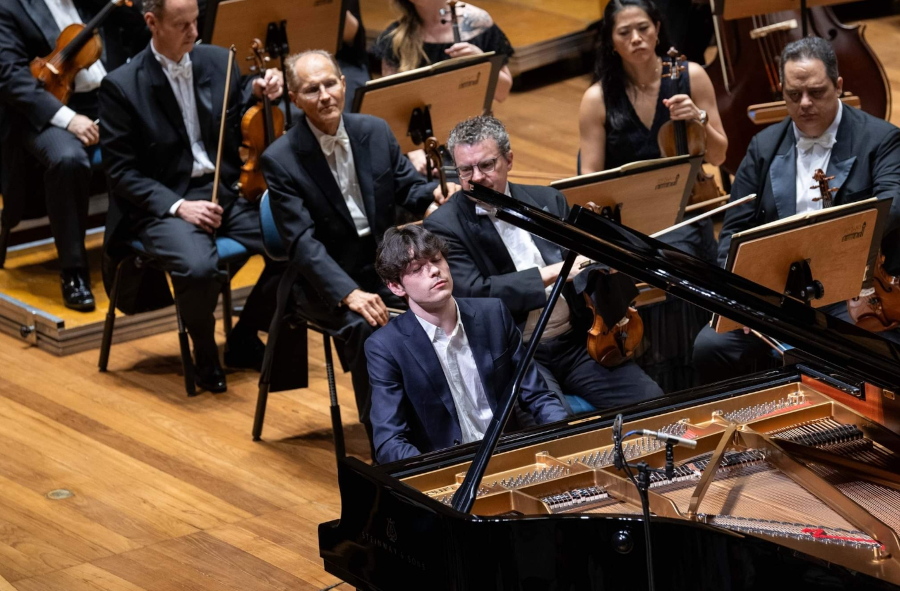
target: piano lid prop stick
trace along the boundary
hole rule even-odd
[[[226,76],[225,87],[219,133],[217,153],[215,166],[214,183],[211,200],[213,204],[218,204],[218,193],[220,178],[220,170],[225,132],[225,128],[228,106],[228,102],[234,58],[236,51],[236,47],[232,44],[229,50],[229,55]]]
[[[716,214],[731,208],[751,201],[756,198],[756,194],[751,194],[721,206],[669,227],[650,235],[651,238],[657,238],[668,233]]]
[[[756,194],[751,194],[721,206],[669,227],[650,235],[651,238],[657,238],[670,232],[686,226],[731,208],[751,201],[756,198]],[[583,269],[591,265],[596,264],[596,261],[584,261],[578,268]]]

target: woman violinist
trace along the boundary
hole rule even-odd
[[[392,0],[392,5],[400,14],[400,18],[388,26],[378,39],[372,53],[381,59],[383,75],[387,75],[414,69],[449,59],[493,51],[505,56],[506,62],[513,53],[513,49],[507,37],[495,23],[487,12],[468,3],[462,4],[455,8],[458,28],[455,32],[447,0]],[[498,102],[503,102],[509,94],[512,84],[512,76],[508,66],[505,62],[499,74],[494,99]],[[421,149],[408,154],[412,163],[421,174],[425,172],[425,154]],[[455,33],[459,38],[459,42],[455,41]]]
[[[706,134],[706,161],[717,166],[724,161],[728,144],[716,104],[713,86],[703,68],[690,61],[678,80],[662,79],[662,57],[669,48],[661,28],[662,19],[660,11],[651,0],[611,0],[605,9],[594,83],[583,96],[579,116],[581,159],[581,173],[590,173],[618,167],[634,161],[661,158],[657,137],[660,129],[668,120],[695,120],[703,124]],[[711,224],[708,220],[667,235],[665,241],[691,254],[714,262],[717,252]]]

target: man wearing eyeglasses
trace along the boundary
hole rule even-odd
[[[406,307],[383,284],[374,269],[376,247],[386,230],[394,225],[397,205],[419,215],[445,200],[436,182],[429,183],[417,173],[401,150],[387,123],[379,118],[357,114],[343,114],[346,84],[336,59],[326,51],[312,50],[289,57],[286,64],[288,90],[293,102],[305,116],[266,150],[261,159],[276,224],[289,253],[291,263],[300,271],[297,312],[327,330],[339,342],[341,356],[351,372],[359,416],[371,438],[371,424],[369,420],[370,388],[363,343],[372,332],[389,321],[388,307]]]
[[[523,341],[529,341],[541,312],[563,265],[564,253],[559,247],[495,217],[492,211],[478,204],[459,192],[425,221],[425,227],[445,240],[449,247],[448,261],[454,282],[454,297],[500,297],[510,310],[523,333]],[[586,334],[590,319],[582,298],[576,294],[571,282],[587,260],[579,255],[568,278],[569,282],[551,314],[535,356],[544,377],[555,392],[579,396],[598,409],[642,401],[663,395],[660,387],[632,361],[610,370],[598,364],[586,352]],[[565,219],[569,210],[565,197],[553,188],[512,184],[506,179],[514,161],[508,135],[502,123],[494,117],[480,116],[461,122],[451,132],[447,146],[454,159],[464,190],[474,182]]]

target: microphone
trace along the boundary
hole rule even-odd
[[[667,443],[678,444],[691,448],[697,448],[697,442],[693,440],[662,432],[644,429],[640,433],[645,436],[654,438]]]

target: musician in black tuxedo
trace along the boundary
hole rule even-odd
[[[93,311],[95,304],[91,289],[84,239],[86,229],[91,176],[91,160],[97,148],[99,131],[94,121],[97,117],[97,89],[106,73],[122,63],[130,51],[121,41],[142,39],[144,26],[138,10],[123,6],[113,10],[99,29],[105,50],[102,59],[76,75],[74,93],[66,106],[44,89],[32,75],[29,66],[34,58],[47,56],[54,48],[61,30],[70,25],[89,22],[108,2],[103,0],[10,0],[0,3],[0,153],[2,157],[2,191],[4,198],[3,225],[9,230],[33,207],[28,200],[45,198],[47,212],[60,261],[63,298],[67,307],[82,311]],[[35,168],[40,182],[30,182],[31,173]]]
[[[900,128],[840,102],[842,83],[835,54],[829,43],[821,38],[811,37],[789,44],[784,50],[781,61],[783,92],[789,114],[785,120],[762,131],[753,139],[732,185],[732,195],[735,199],[753,193],[759,195],[755,201],[727,210],[719,241],[718,261],[724,266],[735,233],[799,213],[821,209],[823,205],[813,179],[816,168],[835,178],[828,184],[839,189],[833,196],[833,205],[841,205],[875,196],[893,201],[881,247],[886,259],[885,269],[889,274],[900,275]],[[695,341],[694,362],[702,381],[711,382],[771,367],[778,360],[764,342],[740,330],[718,335],[707,326]],[[846,303],[825,307],[825,312],[849,321]],[[879,333],[886,338],[900,342],[897,331]]]
[[[448,260],[454,281],[454,295],[458,297],[496,297],[504,301],[528,341],[562,267],[564,254],[559,247],[495,217],[490,210],[482,207],[459,192],[424,222],[425,227],[445,240],[449,246]],[[591,324],[582,295],[575,292],[570,283],[553,310],[535,356],[544,377],[555,392],[580,396],[598,409],[646,400],[663,395],[659,386],[632,361],[612,369],[605,368],[591,358],[586,350],[587,331]],[[553,188],[508,183],[507,179],[513,160],[508,134],[500,120],[482,115],[457,124],[447,143],[464,188],[475,182],[565,219],[570,209],[564,196]],[[570,281],[578,275],[587,259],[578,257],[569,276]]]
[[[270,70],[252,82],[252,96],[242,96],[238,65],[233,66],[220,173],[219,205],[211,201],[229,50],[212,46],[196,46],[197,0],[144,0],[144,16],[153,36],[150,45],[130,62],[105,78],[100,89],[102,151],[111,193],[106,230],[104,277],[109,285],[122,242],[138,238],[146,250],[163,261],[170,274],[185,324],[194,344],[198,385],[216,393],[227,388],[214,336],[215,320],[213,314],[222,285],[214,237],[230,236],[255,253],[262,253],[258,208],[238,196],[232,187],[239,177],[241,163],[239,157],[241,114],[247,104],[266,94],[273,100],[282,94],[281,72]],[[256,332],[267,329],[272,315],[278,270],[270,261],[250,295],[229,340],[225,360],[230,367],[260,367],[264,348]],[[131,312],[154,308],[167,303],[166,299],[133,303]],[[161,292],[146,288],[138,295],[151,296]]]
[[[363,342],[377,327],[388,323],[387,301],[393,307],[404,306],[381,282],[374,268],[376,246],[387,228],[394,225],[397,205],[420,215],[443,198],[437,183],[429,183],[412,168],[385,121],[371,116],[341,113],[345,102],[345,80],[335,59],[325,51],[308,51],[287,59],[288,86],[293,103],[306,115],[266,150],[261,160],[272,204],[274,217],[292,262],[300,272],[298,313],[328,330],[340,343],[341,358],[350,369],[360,418],[372,439],[369,418],[370,389]]]

